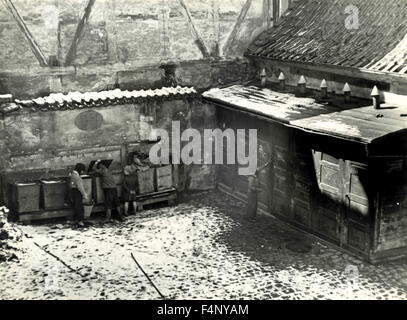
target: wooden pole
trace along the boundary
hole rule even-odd
[[[110,62],[114,63],[118,62],[118,52],[117,39],[116,16],[116,5],[115,0],[105,0],[105,16],[106,26],[107,40],[109,59]]]
[[[210,13],[209,15],[210,19],[209,23],[210,23],[212,27],[211,42],[211,56],[218,57],[219,55],[219,43],[220,33],[219,12],[219,5],[218,0],[211,0],[211,4]]]
[[[65,66],[71,65],[75,59],[76,57],[77,52],[77,48],[83,37],[86,25],[87,25],[90,14],[93,6],[96,0],[88,0],[88,2],[85,8],[84,13],[79,23],[78,24],[74,37],[68,52],[65,59]]]
[[[163,299],[165,299],[165,297],[159,290],[155,285],[153,282],[137,261],[134,256],[132,252],[131,255],[131,256],[134,261],[142,272],[146,277],[154,288]]]
[[[273,0],[273,25],[274,27],[279,25],[280,21],[280,0]]]
[[[188,23],[191,32],[195,40],[195,42],[197,46],[201,52],[204,57],[209,57],[209,53],[205,45],[203,40],[200,36],[196,29],[192,19],[191,14],[189,10],[184,1],[185,0],[178,0],[181,6],[184,10]]]
[[[266,29],[269,29],[271,26],[271,17],[270,13],[271,5],[271,0],[263,0],[263,13],[264,25]]]
[[[231,47],[234,42],[235,42],[237,35],[240,30],[242,23],[244,20],[251,5],[252,1],[253,0],[247,0],[245,4],[244,4],[236,21],[234,27],[227,40],[223,48],[223,53],[224,55],[228,55]]]
[[[16,9],[11,0],[2,0],[3,4],[13,17],[16,22],[17,22],[18,26],[26,38],[29,44],[30,48],[41,66],[48,66],[48,62],[47,59],[41,50],[38,44],[25,23],[25,22]]]

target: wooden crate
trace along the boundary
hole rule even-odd
[[[138,195],[136,198],[137,203],[139,212],[143,210],[143,206],[155,203],[164,202],[164,201],[168,202],[168,205],[174,205],[177,199],[177,193],[175,188],[171,188],[163,191],[160,191],[147,194],[143,195]]]
[[[172,165],[166,165],[168,166],[157,167],[156,170],[156,181],[157,191],[168,189],[173,187],[173,182]]]
[[[153,192],[155,191],[154,180],[154,171],[156,171],[152,168],[147,169],[149,170],[143,171],[139,171],[137,172],[138,178],[138,185],[139,193],[140,195]]]
[[[40,210],[40,196],[41,184],[34,182],[27,183],[15,183],[10,185],[10,192],[9,196],[12,210],[18,213],[34,212]]]
[[[33,221],[52,219],[59,218],[72,218],[73,216],[73,210],[70,208],[64,208],[66,209],[54,210],[43,211],[39,211],[32,213],[27,213],[19,214],[19,218],[18,220],[27,224],[31,223]]]
[[[41,183],[42,190],[41,195],[41,201],[43,209],[48,210],[56,209],[60,209],[64,208],[67,199],[67,195],[68,185],[66,181],[60,180],[42,180]]]

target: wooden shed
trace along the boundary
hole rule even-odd
[[[407,171],[406,165],[407,145],[407,106],[384,105],[378,110],[372,108],[370,100],[353,98],[351,104],[345,104],[342,95],[332,95],[326,100],[312,98],[319,95],[311,92],[307,97],[296,97],[295,90],[279,92],[276,87],[266,88],[251,86],[236,85],[227,88],[210,90],[202,94],[205,100],[216,105],[219,128],[246,129],[258,129],[258,164],[262,164],[266,153],[272,156],[273,163],[260,177],[262,191],[259,197],[259,211],[270,213],[282,220],[366,258],[372,262],[387,257],[399,256],[407,253]],[[238,165],[218,165],[217,188],[243,201],[247,199],[247,177],[238,175]]]

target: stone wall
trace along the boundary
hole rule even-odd
[[[122,166],[126,164],[128,153],[137,148],[147,152],[153,144],[149,141],[153,128],[166,129],[171,138],[172,121],[180,121],[182,130],[186,128],[194,127],[201,131],[205,128],[212,128],[216,125],[214,107],[201,102],[200,97],[163,101],[153,101],[136,104],[129,104],[61,111],[51,111],[39,112],[21,111],[2,116],[0,120],[1,150],[0,160],[3,198],[7,199],[7,184],[16,181],[27,181],[53,177],[66,176],[71,168],[78,162],[82,162],[86,164],[95,159],[113,159],[112,170],[118,173],[122,171]],[[175,180],[180,191],[187,189],[210,189],[214,187],[214,169],[211,165],[206,166],[196,165],[185,166],[181,164],[177,167]],[[84,127],[81,123],[81,119],[88,117],[96,120]]]
[[[170,56],[181,61],[202,59],[202,55],[191,32],[191,27],[187,21],[186,14],[179,0],[97,0],[93,6],[82,40],[78,45],[77,56],[74,65],[96,65],[116,63],[130,63],[136,61],[144,61],[150,63],[157,63],[164,57]],[[11,0],[46,57],[56,56],[61,66],[63,65],[77,26],[83,14],[87,0]],[[219,53],[223,57],[223,48],[233,28],[245,2],[238,0],[183,0],[190,12],[193,23],[209,52],[218,43]],[[0,69],[30,68],[39,65],[32,53],[26,40],[9,12],[1,4],[0,9]],[[264,29],[263,0],[252,0],[250,8],[231,47],[230,56],[241,56],[252,39]],[[286,9],[288,1],[283,0],[282,10]]]
[[[0,83],[5,92],[13,94],[15,98],[24,99],[45,96],[53,92],[60,92],[67,93],[73,91],[83,92],[108,90],[118,86],[123,90],[129,90],[155,88],[161,87],[164,71],[157,65],[144,66],[134,65],[116,64],[107,66],[91,66],[59,68],[36,68],[27,70],[23,69],[14,70],[10,72],[0,72]],[[250,62],[243,58],[236,58],[232,60],[214,60],[210,59],[181,62],[176,70],[176,76],[179,84],[183,86],[194,86],[199,92],[214,86],[220,86],[232,83],[245,82],[255,77],[255,70]]]

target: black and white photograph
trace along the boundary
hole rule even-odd
[[[0,0],[0,300],[125,300],[158,302],[143,319],[210,317],[245,319],[255,310],[249,301],[322,300],[407,300],[407,0]],[[189,307],[186,301],[199,302],[197,307]]]

